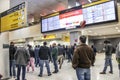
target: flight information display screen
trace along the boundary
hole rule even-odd
[[[60,21],[59,23],[60,19],[59,21],[59,15],[57,15],[47,18],[43,19],[42,22],[42,32],[50,31],[53,30],[60,29]]]
[[[47,15],[48,16],[43,16],[42,19],[41,23],[42,29],[41,27],[41,32],[45,32],[58,30],[62,30],[75,28],[80,25],[80,22],[83,21],[82,6],[78,6],[80,7],[75,7],[70,9],[64,10],[60,12],[55,13]]]
[[[80,24],[85,21],[86,23],[86,25],[91,25],[99,23],[107,22],[112,21],[117,21],[117,17],[116,6],[115,1],[108,1],[110,2],[106,2],[94,5],[88,7],[82,8],[82,6],[75,7],[70,9],[64,10],[56,13],[50,14],[46,16],[43,16],[41,22],[41,31],[42,33],[47,32],[62,30],[70,29],[81,28],[81,25]]]
[[[102,22],[114,20],[116,19],[115,6],[114,1],[110,1],[110,2],[103,3],[98,5],[96,5],[89,7],[83,9],[83,13],[84,19],[86,22],[86,24],[92,24]]]

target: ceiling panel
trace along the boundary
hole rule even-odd
[[[23,2],[26,2],[28,5],[28,15],[32,15],[31,14],[35,16],[37,18],[41,17],[40,16],[40,14],[45,15],[51,13],[52,13],[53,10],[56,10],[57,11],[65,9],[67,5],[68,0],[10,0],[10,7],[13,7]]]

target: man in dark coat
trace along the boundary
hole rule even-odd
[[[15,66],[15,62],[14,55],[16,51],[16,49],[14,45],[14,42],[11,42],[10,45],[9,50],[9,54],[10,66],[10,75],[12,78],[12,75],[15,79],[16,75]]]
[[[43,46],[42,45],[39,51],[40,65],[40,74],[37,76],[42,77],[43,73],[43,68],[45,62],[45,64],[47,69],[48,75],[49,77],[51,75],[49,63],[49,59],[51,56],[50,55],[50,51],[48,46],[47,48],[47,42],[45,42],[44,41]]]
[[[72,65],[73,67],[76,71],[77,76],[78,80],[90,80],[90,68],[92,64],[93,60],[92,56],[93,58],[93,53],[94,53],[92,49],[87,45],[85,44],[86,42],[86,37],[84,36],[80,36],[79,41],[80,39],[80,44],[75,50],[73,56]]]

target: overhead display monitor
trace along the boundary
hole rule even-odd
[[[41,24],[41,31],[42,33],[54,31],[63,30],[74,29],[83,27],[81,26],[84,25],[91,25],[100,23],[100,24],[112,21],[116,21],[118,20],[117,15],[117,10],[116,6],[115,1],[110,1],[104,0],[108,2],[101,3],[103,2],[101,2],[94,4],[96,5],[79,6],[75,7],[65,10],[55,13],[45,16],[42,17]]]
[[[59,30],[64,30],[68,29],[77,28],[80,24],[81,21],[83,21],[82,6],[78,6],[80,7],[75,7],[70,9],[64,10],[56,13],[50,14],[46,16],[43,16],[41,22],[41,31],[42,33],[47,32],[49,32]]]
[[[23,3],[22,3],[6,11],[2,13],[1,14],[1,32],[12,30],[16,29],[21,28],[27,25],[27,17],[26,6],[25,2]]]
[[[41,22],[42,26],[42,32],[45,32],[55,30],[60,29],[60,24],[59,20],[60,22],[59,17],[59,13],[55,13],[53,14],[52,14],[42,17],[42,24]]]
[[[84,19],[86,22],[86,26],[88,24],[92,24],[104,22],[112,21],[117,20],[116,11],[115,5],[114,1],[109,1],[111,2],[107,2],[100,4],[96,5],[85,8],[83,8],[83,13]]]

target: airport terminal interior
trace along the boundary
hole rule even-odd
[[[0,0],[0,80],[120,80],[120,24],[120,0]],[[90,69],[90,79],[78,79],[77,73],[77,69],[73,67],[73,61],[76,50],[80,47],[78,46],[81,45],[80,38],[83,34],[86,38],[86,42],[87,46],[92,48],[94,52],[94,64],[91,60],[91,66],[86,69]],[[17,54],[21,47],[24,47],[27,52],[30,48],[33,52],[32,56],[29,50],[30,56],[29,60],[25,58],[27,61],[25,68],[20,74],[20,79],[18,79],[18,74],[20,65],[17,64],[16,54]],[[43,45],[46,45],[49,49],[50,54],[46,61],[40,58],[40,51]],[[56,54],[58,54],[57,58],[61,58],[56,60],[56,64],[52,55],[55,47],[57,51]],[[12,58],[10,53],[11,45],[14,45],[15,52]],[[111,48],[108,48],[108,53],[109,51],[111,56],[106,56],[107,52],[106,44],[110,44]],[[43,65],[43,74],[40,74],[41,66],[43,61],[45,61],[47,65]],[[59,53],[59,48],[62,48],[62,59]],[[50,73],[47,71],[49,63]],[[106,66],[108,67],[105,73],[104,69]],[[58,64],[58,69],[56,72],[55,70]],[[43,53],[48,51],[44,49]],[[110,60],[107,64],[108,57]],[[111,69],[111,61],[112,63],[112,72]],[[36,49],[38,49],[38,56],[36,50]],[[22,79],[24,75],[26,79]],[[119,60],[117,59],[119,54]],[[47,56],[43,54],[42,56]],[[81,52],[79,51],[78,55]],[[62,67],[59,66],[62,64]],[[81,69],[85,67],[79,68]],[[25,76],[24,71],[26,74]],[[23,61],[23,59],[20,60]],[[88,73],[84,74],[85,75]]]

